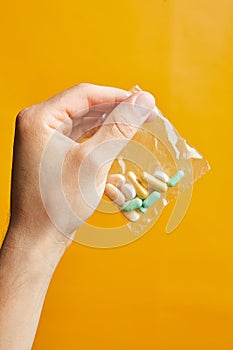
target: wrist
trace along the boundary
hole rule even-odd
[[[43,232],[38,228],[30,229],[21,225],[14,225],[10,224],[3,243],[2,249],[2,253],[11,259],[15,257],[20,260],[21,266],[25,266],[28,271],[39,275],[42,274],[51,276],[64,253],[71,241],[63,239],[61,233],[55,230],[50,230]]]

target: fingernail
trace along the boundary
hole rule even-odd
[[[151,113],[155,106],[155,100],[153,96],[150,93],[144,92],[137,94],[136,98],[134,102],[134,106],[141,117],[144,117]]]

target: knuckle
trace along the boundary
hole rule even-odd
[[[19,112],[16,118],[16,128],[21,132],[26,132],[30,129],[31,123],[31,118],[33,111],[33,107],[28,107]]]
[[[23,120],[30,112],[30,107],[26,107],[28,108],[25,108],[19,112],[17,116],[17,120]]]
[[[24,109],[18,113],[16,120],[17,126],[19,127],[23,126],[26,122],[29,116],[30,112],[30,107],[28,107]]]

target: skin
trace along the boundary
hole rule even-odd
[[[123,140],[122,144],[115,148],[111,156],[115,158],[127,141],[132,138],[140,125],[150,118],[148,111],[142,115],[135,112],[135,104],[152,109],[154,105],[154,99],[150,94],[142,92],[133,95],[126,91],[116,88],[97,86],[89,84],[80,84],[57,95],[46,101],[25,109],[17,115],[16,123],[12,174],[11,199],[11,216],[9,226],[0,253],[0,350],[26,350],[31,349],[48,287],[54,271],[64,253],[72,241],[73,233],[94,211],[96,207],[91,207],[83,200],[80,190],[77,176],[84,160],[88,159],[91,169],[97,173],[95,188],[100,199],[104,191],[106,178],[112,162],[105,164],[105,152],[100,153],[97,161],[92,156],[93,150],[101,144],[114,140]],[[56,202],[57,190],[55,177],[48,187],[52,189],[47,191],[45,201],[42,200],[39,182],[40,166],[43,153],[52,135],[54,140],[48,156],[49,164],[52,173],[54,167],[54,163],[60,157],[67,144],[71,146],[65,155],[62,172],[62,185],[67,202],[76,216],[63,212]],[[103,108],[109,113],[103,125],[88,134],[93,136],[83,143],[78,143],[71,139],[80,126],[80,121],[92,108],[97,106]],[[64,219],[61,229],[48,213],[48,207],[57,208],[54,212]],[[108,104],[117,104],[117,108],[111,109]],[[93,181],[91,177],[87,173],[87,181]]]

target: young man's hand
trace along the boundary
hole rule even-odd
[[[63,249],[69,242],[73,232],[90,216],[96,208],[103,193],[107,174],[113,160],[141,125],[145,122],[154,106],[154,98],[148,93],[141,92],[134,94],[116,88],[99,86],[88,84],[80,84],[55,96],[46,101],[28,108],[19,113],[16,124],[12,178],[11,216],[9,232],[13,241],[20,241],[21,246],[28,250],[32,246],[42,249]],[[93,122],[101,125],[95,133],[96,128],[89,130],[89,138],[84,142],[76,142],[77,137],[80,141],[81,134],[91,128]],[[106,119],[101,116],[105,111]]]

